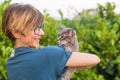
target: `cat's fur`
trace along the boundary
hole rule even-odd
[[[60,30],[58,34],[58,41],[59,45],[63,46],[65,49],[67,53],[71,51],[74,52],[78,51],[76,52],[78,52],[79,48],[78,42],[76,34],[76,31],[74,29],[70,28],[61,28],[60,26]],[[67,67],[66,73],[65,74],[62,78],[61,80],[70,80],[71,76],[78,68],[76,67]]]

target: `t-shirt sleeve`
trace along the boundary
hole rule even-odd
[[[53,47],[48,47],[47,50],[48,57],[50,66],[52,70],[54,70],[57,75],[57,76],[61,77],[62,75],[63,74],[64,74],[66,66],[65,68],[65,65],[72,53],[73,52],[66,53],[65,49],[63,47],[59,46],[51,46]]]

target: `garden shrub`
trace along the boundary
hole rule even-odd
[[[57,26],[61,26],[74,28],[76,30],[77,36],[79,43],[79,47],[80,45],[79,51],[84,52],[92,53],[97,55],[100,57],[101,61],[98,65],[92,68],[79,71],[76,72],[71,78],[71,80],[120,80],[120,14],[116,14],[114,11],[115,7],[116,7],[114,3],[109,3],[108,1],[105,6],[98,4],[98,13],[94,14],[95,15],[90,15],[90,10],[84,11],[77,15],[77,18],[69,19],[63,18],[63,15],[61,11],[59,11],[59,12],[61,16],[61,20],[57,20],[54,18],[50,17],[50,15],[46,13],[44,13],[45,20],[44,21],[44,27],[45,35],[40,39],[40,43],[42,46],[53,45],[57,45],[57,36],[58,30]],[[5,64],[13,48],[10,40],[4,36],[1,30],[1,21],[3,12],[5,8],[10,2],[12,0],[5,0],[4,2],[0,4],[0,80],[7,80],[7,76],[5,66]]]

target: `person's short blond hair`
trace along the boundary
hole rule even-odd
[[[11,4],[8,6],[7,7],[4,12],[2,18],[2,30],[3,32],[13,43],[14,44],[15,39],[11,32],[11,30],[17,31],[18,32],[23,35],[24,35],[35,26],[42,24],[43,24],[44,17],[43,16],[40,11],[36,9],[36,8],[29,4],[25,4],[13,3],[15,4]]]

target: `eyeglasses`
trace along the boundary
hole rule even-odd
[[[36,35],[41,31],[39,30],[43,29],[44,25],[43,24],[41,25],[35,26],[34,30],[34,34],[36,34]]]

